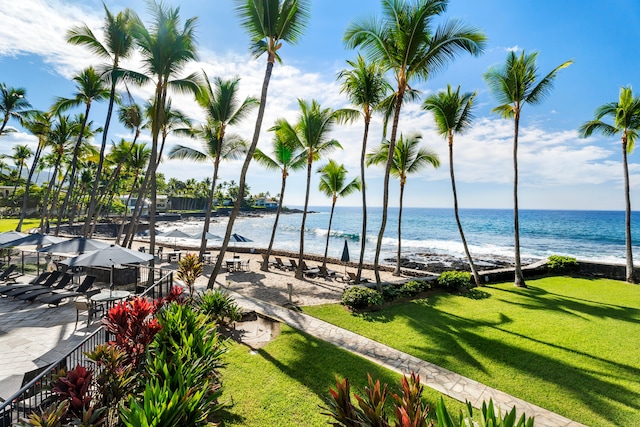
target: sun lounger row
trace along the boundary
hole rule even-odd
[[[26,284],[18,284],[0,287],[0,294],[4,297],[12,297],[32,302],[38,299],[39,302],[57,306],[63,299],[86,295],[96,280],[95,276],[89,275],[85,276],[83,282],[75,289],[68,287],[72,283],[73,275],[69,273],[62,273],[58,271],[41,273],[37,278]]]

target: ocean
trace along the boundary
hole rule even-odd
[[[580,259],[604,262],[625,263],[624,212],[615,211],[520,210],[520,227],[521,253],[523,258],[533,260],[545,258],[554,254],[572,256]],[[422,261],[425,254],[465,258],[452,208],[404,208],[403,212],[402,235],[402,256],[414,261]],[[473,257],[482,260],[513,258],[513,211],[505,209],[460,209],[460,216],[467,241]],[[346,238],[348,244],[351,260],[358,260],[360,247],[361,207],[337,207],[335,211],[329,246],[329,256],[340,258]],[[311,207],[307,219],[305,237],[305,252],[323,255],[331,207]],[[260,217],[243,217],[236,220],[234,232],[251,239],[254,243],[236,243],[244,246],[267,247],[276,214],[266,214]],[[298,252],[302,214],[282,214],[280,218],[274,248]],[[391,208],[382,245],[381,259],[395,257],[397,249],[397,228],[398,208]],[[381,218],[381,208],[369,208],[365,261],[372,262]],[[202,220],[183,220],[180,229],[190,233],[196,233],[202,230]],[[226,227],[226,219],[215,217],[216,222],[211,224],[210,231],[223,237]],[[633,241],[640,244],[640,217],[632,215]],[[160,232],[176,227],[175,223],[165,223],[158,226]],[[195,241],[178,239],[178,243],[194,245]],[[633,251],[640,257],[639,247],[636,243]]]

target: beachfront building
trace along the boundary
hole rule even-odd
[[[264,197],[260,197],[255,199],[254,207],[255,206],[256,207],[268,209],[277,209],[278,205],[278,202],[273,199]]]

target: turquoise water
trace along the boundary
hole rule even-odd
[[[586,211],[520,210],[521,253],[523,257],[535,259],[555,254],[574,256],[578,258],[611,262],[623,262],[625,254],[624,227],[624,211]],[[452,209],[414,208],[404,208],[403,213],[402,240],[403,257],[420,260],[420,253],[443,254],[464,257],[463,250]],[[513,214],[511,210],[480,209],[461,209],[460,214],[468,244],[474,257],[488,259],[513,256]],[[356,207],[336,207],[330,239],[329,256],[340,257],[346,238],[350,251],[351,259],[357,259],[360,247],[361,209]],[[323,254],[325,245],[330,211],[330,207],[311,207],[316,212],[307,216],[305,239],[305,252]],[[234,231],[253,240],[252,247],[267,247],[273,225],[274,215],[266,215],[261,217],[241,218],[236,221]],[[281,215],[275,244],[276,248],[294,251],[298,250],[302,214]],[[391,208],[382,247],[382,257],[395,257],[397,245],[397,210]],[[381,208],[369,209],[369,221],[365,259],[372,262],[381,216]],[[184,221],[184,231],[195,233],[202,229],[202,221]],[[222,219],[211,226],[211,233],[224,235],[226,221]],[[640,221],[634,215],[632,226],[634,241],[640,243]],[[167,224],[159,228],[163,231],[176,225]],[[639,247],[634,244],[634,251],[640,257]]]

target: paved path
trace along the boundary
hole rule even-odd
[[[524,412],[529,417],[534,415],[536,427],[577,427],[583,425],[537,406],[475,381],[372,340],[305,314],[239,294],[231,291],[230,294],[240,306],[247,310],[257,312],[340,347],[380,365],[404,375],[415,372],[419,375],[423,384],[460,401],[470,401],[474,407],[480,407],[483,401],[493,400],[494,404],[505,410],[515,406],[519,417]]]

